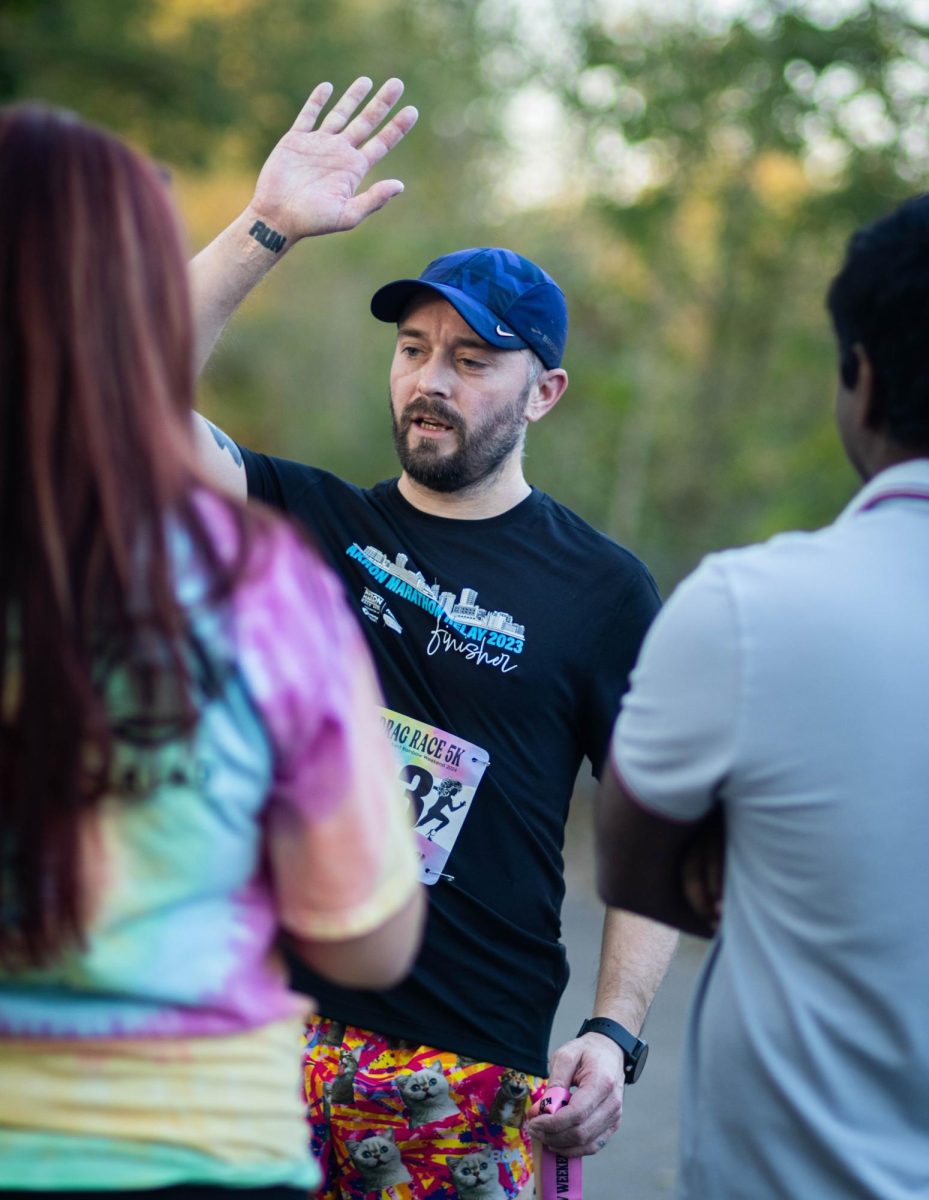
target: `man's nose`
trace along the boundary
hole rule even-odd
[[[448,396],[451,390],[452,382],[452,372],[450,364],[440,355],[432,354],[424,361],[420,369],[418,382],[421,392],[427,396]]]

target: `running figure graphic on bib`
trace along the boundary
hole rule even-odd
[[[454,812],[466,806],[468,802],[467,798],[463,798],[456,804],[453,799],[462,789],[462,784],[459,780],[443,779],[436,786],[436,800],[416,824],[416,828],[424,827],[435,820],[437,826],[426,835],[431,842],[437,832],[449,824],[449,818],[445,811]]]

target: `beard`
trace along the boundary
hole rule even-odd
[[[456,409],[441,402],[420,398],[411,402],[398,419],[391,402],[391,413],[395,448],[404,472],[421,486],[440,493],[452,493],[480,484],[492,477],[523,439],[525,428],[525,410],[531,387],[530,383],[512,402],[469,431]],[[449,426],[457,439],[457,448],[450,453],[445,452],[430,438],[418,438],[414,421],[419,418],[429,418]]]

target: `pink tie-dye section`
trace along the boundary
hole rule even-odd
[[[268,812],[267,834],[281,920],[289,930],[307,937],[357,936],[379,923],[404,902],[415,885],[412,850],[393,755],[383,731],[379,708],[383,702],[369,653],[336,578],[285,525],[276,529],[267,563],[236,594],[237,653],[254,698],[268,726],[276,750],[274,794]]]
[[[367,651],[334,576],[285,524],[277,521],[255,542],[246,575],[235,591],[229,626],[240,671],[273,751],[272,783],[259,825],[242,829],[242,836],[261,839],[251,852],[264,864],[250,881],[217,900],[207,952],[186,966],[178,952],[190,931],[206,929],[204,909],[178,904],[160,911],[157,937],[150,929],[146,944],[154,953],[141,973],[125,962],[110,985],[100,977],[87,995],[72,983],[56,992],[54,970],[40,980],[15,979],[0,983],[0,1036],[126,1038],[235,1032],[293,1012],[298,1001],[290,992],[272,945],[281,924],[304,937],[348,937],[377,925],[405,900],[414,885],[399,804],[393,788],[393,761],[376,716],[380,697]],[[223,558],[235,556],[235,525],[225,503],[204,492],[198,503]],[[152,969],[161,986],[152,988]]]

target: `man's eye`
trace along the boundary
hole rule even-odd
[[[486,366],[485,361],[468,358],[462,358],[460,361],[462,365],[469,369],[480,369]]]

